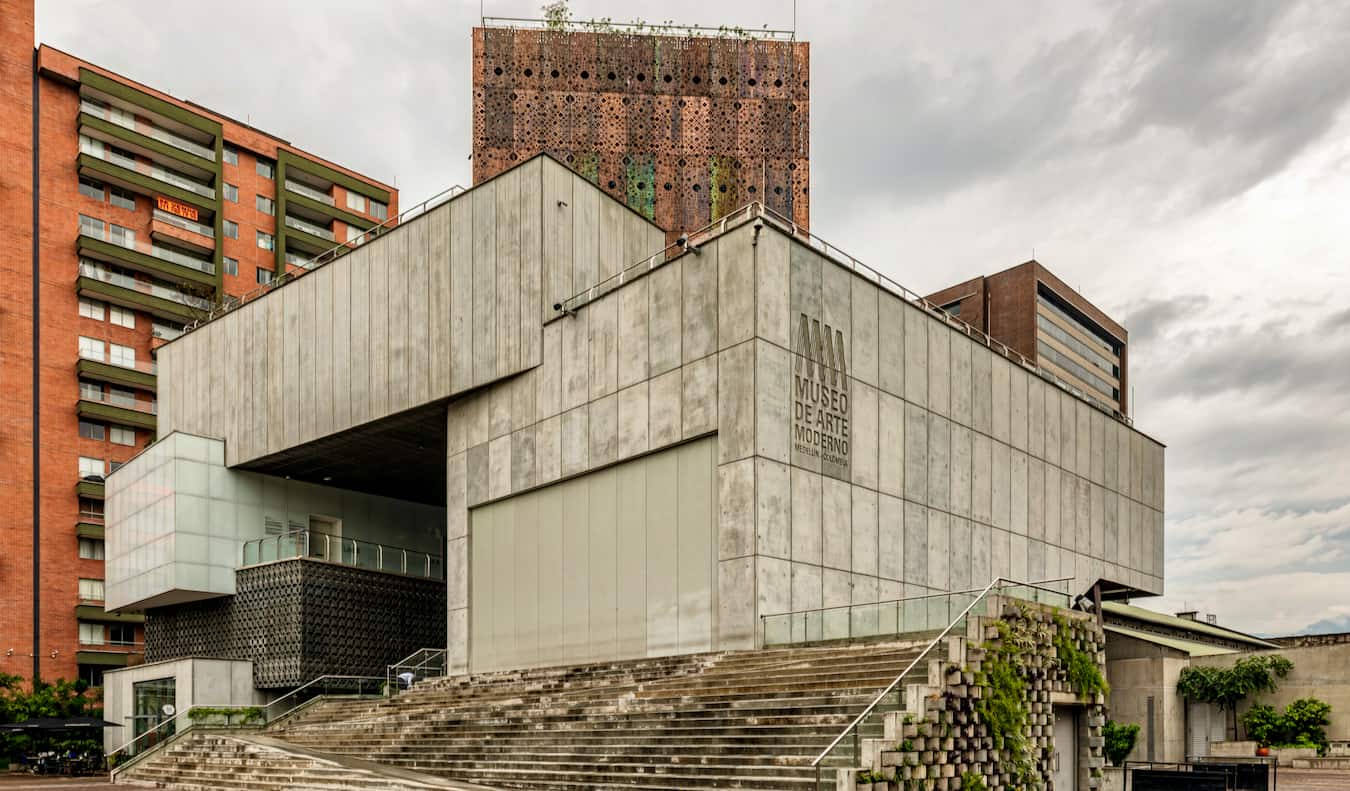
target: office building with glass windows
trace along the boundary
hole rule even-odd
[[[256,290],[271,278],[377,225],[398,211],[392,187],[307,153],[274,136],[45,45],[35,48],[33,1],[6,2],[0,25],[0,89],[3,93],[0,150],[0,366],[10,403],[0,414],[0,664],[0,671],[27,676],[81,678],[98,685],[103,669],[136,661],[144,646],[141,614],[105,611],[104,477],[144,448],[156,435],[159,394],[156,350],[222,299]],[[233,408],[246,415],[266,404],[239,398]]]
[[[995,274],[977,277],[929,295],[927,299],[1008,347],[1047,373],[1053,380],[1090,401],[1124,416],[1128,416],[1127,335],[1125,328],[1054,275],[1040,262],[1032,260]]]

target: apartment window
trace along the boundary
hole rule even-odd
[[[82,645],[103,645],[105,641],[104,632],[104,628],[102,624],[79,622],[79,640]],[[102,596],[97,599],[92,599],[84,595],[85,588],[84,583],[90,580],[81,580],[81,599],[86,600],[101,600]]]
[[[274,179],[274,171],[275,167],[273,162],[259,158],[255,164],[255,170],[257,174],[265,178],[270,179]]]
[[[80,383],[80,399],[101,401],[103,396],[102,386],[100,384],[81,380]]]
[[[135,312],[128,308],[112,305],[109,311],[109,319],[112,324],[123,327],[134,329],[136,324],[135,319]]]
[[[104,541],[100,539],[88,538],[79,538],[79,557],[82,559],[105,560],[104,545]]]
[[[110,344],[109,355],[109,362],[114,365],[127,368],[135,368],[136,362],[134,348],[114,343]]]
[[[256,195],[255,203],[257,211],[261,212],[268,215],[275,215],[275,205],[273,200],[262,195]]]
[[[131,624],[108,624],[108,630],[109,642],[114,645],[132,645],[135,641],[135,627]]]
[[[238,166],[238,151],[233,147],[226,144],[223,148],[223,159],[224,163]]]
[[[79,498],[79,516],[83,519],[102,519],[104,515],[103,501],[87,498]]]
[[[347,224],[346,241],[350,244],[358,245],[363,244],[365,240],[364,233],[361,229],[353,225]]]
[[[262,231],[257,231],[257,246],[262,249],[270,250],[274,250],[275,246],[275,240],[273,235]]]
[[[81,176],[79,179],[79,190],[82,195],[96,200],[103,201],[105,193],[105,187],[103,183],[87,177]]]
[[[129,249],[135,247],[135,231],[115,224],[110,224],[110,241],[114,243]]]
[[[103,361],[105,358],[105,341],[81,336],[78,340],[79,342],[79,354],[81,358]]]
[[[125,462],[115,461],[109,461],[109,473],[115,472],[124,466]]]
[[[256,271],[256,280],[258,284],[267,284],[272,282],[274,274],[272,270],[265,269],[260,267]]]
[[[105,437],[105,426],[102,424],[81,419],[79,422],[79,433],[82,438],[102,441]]]
[[[238,202],[238,186],[227,183],[223,183],[223,193],[225,200],[236,203]]]
[[[369,202],[370,211],[368,212],[373,216],[381,220],[387,219],[388,215],[388,208],[387,204],[371,199]]]
[[[137,405],[134,392],[131,390],[110,386],[108,402],[118,406],[130,408],[135,408]]]
[[[366,212],[366,197],[357,193],[349,191],[346,194],[346,206],[350,209],[364,213]]]
[[[90,601],[103,601],[105,597],[104,581],[100,579],[82,579],[79,580],[79,595],[81,600]]]
[[[112,205],[121,208],[133,211],[136,209],[136,204],[134,194],[118,187],[114,186],[109,188],[109,200]]]
[[[227,256],[223,257],[224,272],[225,274],[237,276],[238,274],[238,260]]]
[[[110,440],[115,444],[127,446],[134,446],[136,441],[136,431],[131,428],[119,426],[110,426]]]
[[[105,462],[101,459],[86,457],[79,457],[79,468],[80,478],[86,478],[92,476],[103,476],[105,473]]]
[[[97,688],[102,687],[103,677],[103,667],[99,665],[87,664],[78,664],[78,678],[86,683],[89,687],[93,687]]]
[[[81,235],[88,236],[99,239],[104,239],[104,234],[105,224],[101,220],[84,215],[80,215],[79,220],[79,231]]]
[[[102,321],[104,317],[104,303],[94,300],[82,297],[79,299],[79,312],[82,317],[90,318],[95,320]]]
[[[238,224],[228,220],[223,220],[223,230],[225,237],[233,239],[238,239]]]
[[[79,139],[81,152],[93,155],[102,158],[104,153],[104,145],[102,141],[81,135]]]
[[[135,167],[136,157],[134,152],[107,144],[106,148],[110,159],[116,163],[129,167]]]
[[[152,336],[156,338],[167,340],[171,340],[175,339],[181,335],[183,331],[183,326],[175,323],[157,319],[152,320]]]

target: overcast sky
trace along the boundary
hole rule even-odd
[[[1175,2],[800,2],[795,25],[812,47],[812,227],[819,234],[919,293],[1035,257],[1127,325],[1136,425],[1167,444],[1167,596],[1137,602],[1158,609],[1197,608],[1238,629],[1284,634],[1314,626],[1350,630],[1350,73],[1350,3],[1210,0]],[[399,186],[405,207],[471,176],[470,27],[478,21],[479,3],[237,0],[222,4],[75,0],[36,0],[39,40],[287,138],[294,144]],[[574,16],[785,28],[793,25],[792,2],[573,0]],[[485,0],[487,15],[538,16],[540,0]]]

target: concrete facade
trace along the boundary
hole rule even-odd
[[[470,669],[474,609],[476,509],[707,436],[715,436],[716,523],[711,649],[752,648],[759,642],[759,616],[985,586],[995,576],[1032,580],[1062,579],[1076,593],[1103,577],[1146,593],[1163,592],[1163,447],[998,352],[965,325],[907,302],[877,281],[823,254],[765,214],[738,213],[692,252],[664,261],[661,230],[630,214],[583,208],[612,200],[554,160],[529,161],[374,242],[168,345],[162,356],[166,389],[161,426],[226,438],[226,464],[266,465],[269,454],[304,452],[306,441],[360,431],[373,421],[405,410],[444,409],[448,630],[452,669]],[[232,382],[268,396],[249,422],[213,395],[216,383]],[[231,333],[252,333],[254,355],[216,354]],[[216,360],[196,379],[186,359]],[[619,260],[642,264],[613,279]],[[627,255],[605,254],[622,237]],[[265,343],[284,325],[284,343]],[[348,314],[318,305],[350,305]]]
[[[134,685],[141,682],[163,679],[173,679],[175,683],[175,710],[183,714],[193,706],[244,706],[261,705],[266,702],[264,694],[254,689],[252,662],[224,659],[202,658],[185,658],[177,660],[144,664],[106,672],[104,677],[103,698],[103,719],[123,726],[103,729],[104,749],[108,755],[133,739]]]
[[[1110,686],[1109,713],[1113,721],[1140,725],[1140,732],[1129,760],[1140,761],[1177,762],[1186,760],[1186,703],[1177,692],[1176,685],[1182,670],[1190,664],[1192,658],[1184,652],[1145,641],[1108,633],[1106,673]]]
[[[1350,643],[1339,644],[1281,648],[1277,650],[1192,658],[1192,665],[1206,667],[1231,667],[1237,660],[1256,654],[1264,655],[1278,654],[1293,662],[1293,668],[1286,678],[1279,680],[1277,690],[1273,693],[1259,696],[1255,701],[1248,699],[1238,705],[1237,714],[1239,718],[1255,703],[1269,704],[1281,712],[1292,701],[1303,698],[1315,697],[1331,705],[1331,724],[1326,730],[1329,741],[1350,741],[1350,679],[1347,679],[1346,668],[1350,667]]]

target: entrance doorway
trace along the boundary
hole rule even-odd
[[[1071,707],[1054,707],[1054,755],[1051,791],[1075,791],[1077,782],[1078,734],[1077,720],[1078,710]]]
[[[171,677],[138,682],[133,685],[133,737],[138,738],[144,734],[157,728],[165,721],[176,715],[176,679]],[[172,724],[158,730],[143,747],[151,746],[173,735],[177,725]]]

